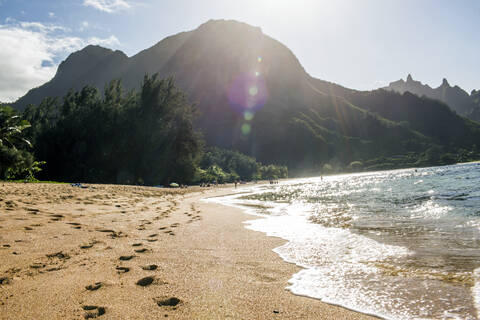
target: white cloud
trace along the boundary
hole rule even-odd
[[[132,8],[132,4],[128,2],[125,0],[84,0],[83,3],[84,6],[90,6],[98,10],[103,11],[108,13],[112,13]]]
[[[85,31],[86,30],[90,27],[90,23],[87,21],[82,21],[80,27],[77,29],[81,32]]]
[[[54,18],[55,17],[55,13],[53,12],[48,12],[48,16],[51,18]]]
[[[10,24],[0,25],[0,42],[2,46],[0,53],[0,101],[11,102],[22,96],[30,89],[39,86],[52,78],[55,74],[58,67],[58,61],[73,51],[78,50],[89,44],[96,44],[106,46],[120,46],[119,40],[113,35],[107,38],[92,37],[87,39],[67,35],[69,30],[60,26],[31,22],[23,22]]]
[[[94,37],[92,37],[88,39],[88,44],[98,45],[105,46],[116,46],[120,45],[118,38],[113,35],[108,38],[103,38],[105,39]]]
[[[35,29],[40,32],[44,33],[48,32],[61,31],[68,31],[70,30],[66,28],[58,25],[50,24],[45,24],[37,22],[20,22],[19,25],[24,29]]]

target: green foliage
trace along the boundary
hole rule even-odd
[[[355,161],[351,162],[348,166],[348,169],[352,171],[358,171],[363,169],[363,163],[360,161]]]
[[[25,138],[21,132],[30,126],[29,122],[21,119],[21,118],[11,107],[7,106],[0,106],[0,145],[4,145],[11,148],[16,149],[19,145],[24,144],[31,146],[30,141]]]
[[[30,152],[32,146],[29,140],[25,138],[24,130],[31,126],[26,120],[22,120],[18,114],[11,108],[7,106],[0,106],[0,179],[34,179],[34,175],[40,171],[40,167],[43,163],[35,161],[33,156]]]
[[[229,181],[241,180],[248,181],[257,178],[260,165],[254,158],[245,155],[237,151],[228,150],[217,148],[210,148],[204,155],[200,163],[201,168],[209,168],[216,165],[229,175]]]
[[[324,164],[322,168],[322,172],[325,174],[330,174],[334,172],[332,165],[331,165],[327,163],[325,164]]]
[[[201,155],[202,143],[199,134],[194,131],[192,122],[196,114],[195,107],[188,103],[186,96],[176,87],[172,78],[160,79],[155,75],[151,77],[145,75],[141,92],[125,92],[119,80],[114,80],[107,85],[102,98],[97,89],[87,86],[78,92],[70,91],[61,102],[56,99],[46,98],[38,107],[31,105],[26,108],[23,116],[33,124],[28,133],[35,143],[35,153],[38,159],[45,160],[47,164],[41,178],[65,181],[82,181],[107,183],[154,184],[168,184],[172,182],[187,183],[194,179],[197,163]]]
[[[225,183],[223,182],[247,181],[263,179],[268,180],[283,178],[288,178],[288,169],[284,166],[278,166],[272,165],[264,166],[253,158],[236,151],[217,148],[211,148],[204,154],[200,164],[201,168],[197,175],[197,181],[203,183],[214,182]]]
[[[266,165],[268,166],[261,166],[260,169],[260,173],[261,179],[268,180],[276,180],[282,178],[287,178],[288,176],[288,170],[286,166],[285,166]]]

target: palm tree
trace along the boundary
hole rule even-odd
[[[31,147],[32,146],[29,140],[28,140],[22,136],[22,131],[30,126],[27,120],[22,120],[20,116],[16,115],[14,111],[11,107],[5,106],[0,106],[0,146],[4,145],[11,148],[16,149],[16,145],[17,146],[21,144],[26,144]]]

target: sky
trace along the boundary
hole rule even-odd
[[[446,77],[451,85],[458,85],[469,92],[473,89],[480,89],[480,0],[449,1],[445,0],[201,0],[0,0],[0,101],[11,102],[22,96],[30,89],[41,85],[53,77],[60,62],[73,52],[89,44],[97,44],[108,48],[121,50],[130,56],[157,43],[165,37],[184,31],[192,30],[210,19],[235,19],[261,28],[263,32],[281,42],[290,48],[310,75],[354,89],[370,90],[382,87],[409,74],[415,79],[437,88]]]

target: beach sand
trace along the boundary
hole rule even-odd
[[[372,319],[365,315],[323,303],[317,300],[293,295],[285,289],[291,276],[300,270],[297,266],[285,262],[271,250],[285,242],[280,239],[268,237],[261,233],[245,229],[242,222],[254,218],[235,208],[199,201],[203,198],[231,193],[233,188],[174,190],[132,186],[90,185],[84,189],[64,184],[34,184],[0,183],[0,319],[83,319],[87,318],[114,319]]]

